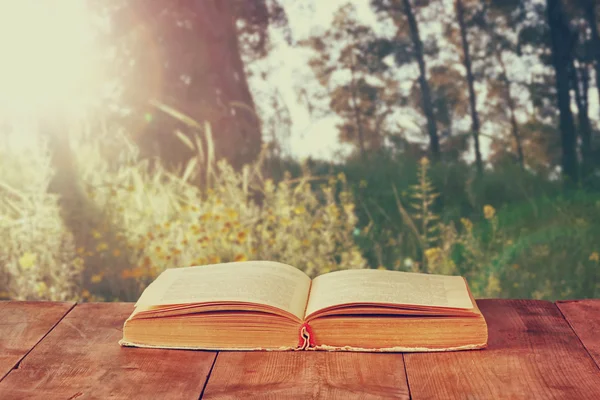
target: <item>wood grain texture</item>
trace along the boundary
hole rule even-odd
[[[600,299],[594,300],[564,301],[557,302],[558,307],[589,353],[600,369]]]
[[[285,399],[289,398],[308,399],[312,398],[335,399],[383,399],[387,398],[404,399],[409,398],[402,354],[395,354],[312,352],[221,352],[218,356],[202,399]]]
[[[21,360],[69,311],[75,303],[41,302],[16,302],[1,301],[0,306],[0,382]]]
[[[23,360],[0,384],[0,399],[42,398],[47,399],[154,399],[198,399],[217,353],[152,349],[122,348],[117,344],[122,335],[122,325],[133,309],[133,304],[123,303],[108,303],[100,304],[88,303],[76,306]]]
[[[411,394],[414,399],[592,399],[600,399],[600,372],[556,306],[550,302],[510,300],[481,300],[478,304],[486,319],[489,329],[489,346],[486,350],[449,353],[409,354],[405,355],[406,370]]]

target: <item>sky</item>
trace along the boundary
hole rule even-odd
[[[290,155],[298,159],[304,159],[308,157],[332,160],[336,158],[339,152],[346,155],[350,150],[350,146],[338,143],[338,132],[336,126],[338,119],[334,116],[323,118],[317,118],[310,113],[305,101],[298,101],[298,94],[304,85],[320,85],[308,65],[309,50],[288,45],[278,32],[273,32],[273,38],[274,49],[260,67],[267,65],[270,70],[269,82],[263,83],[250,81],[253,89],[266,90],[268,85],[270,91],[276,87],[288,108],[292,122],[291,134],[288,143],[283,143]],[[293,41],[298,42],[322,31],[330,26],[334,13],[349,0],[334,0],[306,2],[300,2],[292,0],[285,0],[281,2],[285,8],[288,15]],[[369,6],[368,0],[353,0],[359,15],[366,23],[375,23],[375,16]]]

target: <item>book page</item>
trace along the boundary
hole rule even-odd
[[[375,270],[348,270],[329,273],[319,276],[313,280],[310,297],[307,306],[306,317],[318,310],[337,305],[353,303],[378,303],[425,306],[460,308],[469,309],[473,307],[465,282],[462,277],[423,274],[393,271]]]
[[[193,267],[176,268],[166,270],[150,285],[146,289],[136,304],[136,307],[211,302],[246,302],[269,305],[291,313],[301,319],[303,318],[311,283],[310,278],[300,270],[285,264],[267,261],[249,261]]]

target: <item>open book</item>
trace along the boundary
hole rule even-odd
[[[338,350],[361,351],[440,351],[484,348],[487,342],[487,326],[463,278],[456,276],[445,276],[378,270],[348,270],[329,273],[311,279],[298,269],[281,263],[264,261],[251,261],[166,270],[145,290],[136,304],[134,311],[124,324],[122,346],[188,349],[236,350]]]

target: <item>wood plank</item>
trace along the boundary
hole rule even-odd
[[[34,302],[0,301],[0,382],[21,360],[69,311],[76,303],[54,302]]]
[[[200,352],[153,349],[123,348],[117,344],[122,335],[122,325],[133,309],[133,303],[87,303],[76,306],[31,352],[0,384],[0,399],[18,399],[43,397],[47,399],[86,399],[90,398],[133,399],[198,399],[216,355],[214,352]]]
[[[484,350],[447,353],[407,354],[405,360],[410,391],[414,399],[444,398],[453,399],[600,399],[600,372],[556,306],[550,302],[514,300],[481,300],[478,304],[488,323],[489,331],[489,348]]]
[[[249,398],[271,399],[294,398],[357,399],[379,399],[386,398],[405,399],[409,398],[402,354],[347,353],[317,352],[221,352],[218,356],[202,399],[228,399]]]
[[[600,299],[591,300],[567,301],[558,301],[557,305],[564,316],[598,366],[600,367]]]

